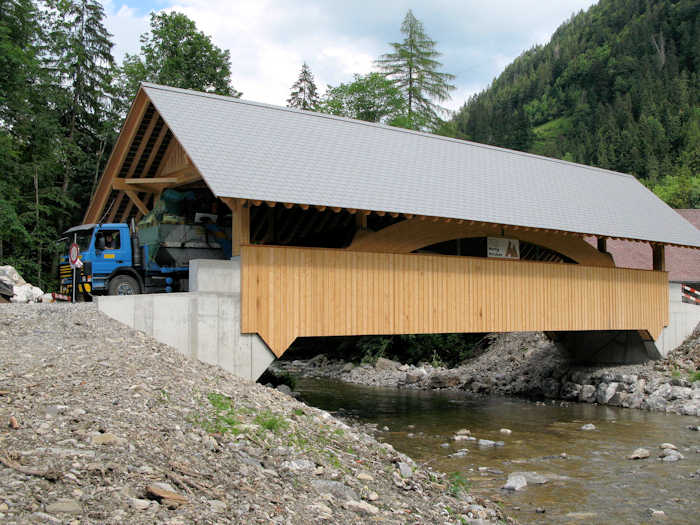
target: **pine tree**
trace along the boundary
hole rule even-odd
[[[76,208],[80,211],[90,198],[90,190],[94,185],[95,173],[99,172],[105,160],[104,152],[109,150],[116,136],[117,117],[112,110],[115,95],[114,80],[116,69],[113,54],[111,37],[104,24],[105,13],[99,0],[50,0],[48,4],[53,11],[53,15],[48,25],[49,35],[48,64],[53,76],[53,86],[55,107],[63,132],[62,153],[64,163],[62,192],[77,202]],[[63,227],[63,221],[59,220],[59,227]]]
[[[436,43],[425,34],[423,24],[415,18],[411,10],[409,10],[401,26],[401,31],[405,36],[403,42],[390,44],[395,52],[382,55],[376,62],[378,66],[403,94],[406,102],[406,127],[420,129],[439,124],[441,114],[445,113],[444,109],[433,101],[443,102],[450,98],[449,92],[456,87],[450,83],[454,75],[438,71],[442,65],[437,59],[441,54],[435,49]]]
[[[300,74],[296,82],[292,85],[289,99],[287,99],[287,106],[293,108],[305,110],[313,110],[317,109],[319,103],[319,99],[313,75],[308,65],[304,62],[301,69]]]

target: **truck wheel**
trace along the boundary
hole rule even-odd
[[[108,292],[109,295],[131,295],[140,294],[140,287],[138,282],[133,277],[126,275],[118,275],[110,280]]]

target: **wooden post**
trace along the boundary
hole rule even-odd
[[[241,250],[241,245],[250,244],[250,208],[244,204],[241,199],[223,197],[221,198],[232,211],[232,256],[240,256]]]
[[[653,271],[666,271],[665,258],[665,254],[664,245],[658,244],[652,244],[653,266]]]
[[[367,215],[361,213],[356,215],[356,224],[358,228],[359,229],[363,231],[367,231]]]
[[[605,253],[607,253],[607,238],[603,237],[598,237],[597,240],[597,247],[598,251]]]

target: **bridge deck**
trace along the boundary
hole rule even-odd
[[[296,337],[469,332],[616,330],[644,330],[656,339],[668,321],[668,280],[665,272],[493,259],[433,255],[354,252],[339,250],[250,245],[242,247],[242,333],[259,333],[279,358]]]

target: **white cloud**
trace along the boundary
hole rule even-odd
[[[104,0],[103,5],[106,15],[106,27],[112,33],[115,44],[113,53],[118,62],[122,61],[125,53],[137,53],[139,46],[139,36],[148,29],[148,16],[140,16],[137,9],[132,8],[125,4],[117,4],[112,0]]]
[[[469,96],[483,89],[518,55],[533,45],[545,43],[556,28],[573,13],[592,4],[594,0],[560,0],[552,3],[539,0],[493,0],[487,3],[474,0],[393,1],[359,0],[352,2],[337,0],[268,0],[232,2],[228,0],[164,0],[165,10],[182,12],[195,21],[199,29],[210,36],[216,45],[231,52],[233,86],[247,99],[283,105],[304,61],[310,65],[320,91],[328,84],[334,85],[351,80],[353,72],[363,74],[372,70],[374,59],[390,50],[388,42],[400,40],[400,24],[407,10],[412,8],[417,18],[423,22],[428,35],[437,41],[445,71],[457,74],[456,89],[446,107],[457,110]],[[104,6],[108,14],[107,24],[117,43],[115,54],[121,60],[124,52],[137,52],[139,35],[148,29],[148,18],[127,5],[131,0],[119,5],[107,0]]]

